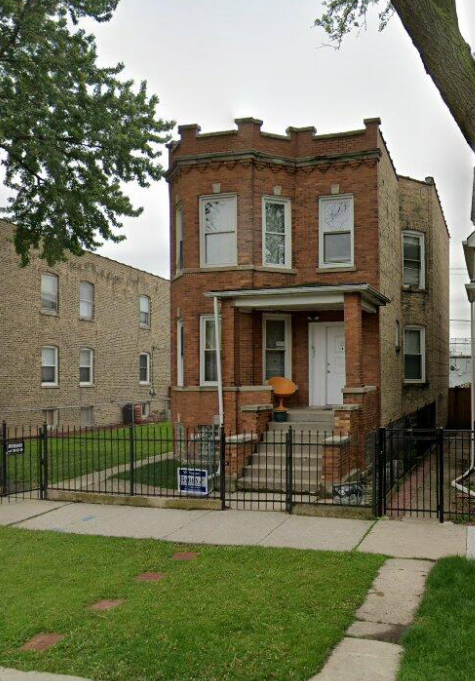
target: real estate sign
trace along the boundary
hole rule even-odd
[[[178,482],[178,489],[183,493],[202,496],[208,495],[209,491],[209,480],[208,469],[186,468],[184,467],[177,470]]]

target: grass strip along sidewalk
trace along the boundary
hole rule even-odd
[[[0,665],[27,670],[37,670],[114,681],[307,681],[323,664],[332,647],[340,641],[384,560],[382,556],[253,547],[183,547],[165,542],[97,537],[0,528],[2,612],[0,618]],[[23,651],[22,646],[33,637],[41,633],[64,634],[64,638],[44,652]],[[103,599],[123,599],[117,607],[103,611],[90,610],[92,605]],[[138,575],[153,572],[164,576],[158,581],[139,581]],[[197,552],[190,561],[173,559],[176,551]]]

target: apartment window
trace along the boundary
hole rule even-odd
[[[342,195],[341,196],[321,197],[319,203],[319,267],[328,268],[350,266],[354,265],[354,218],[353,195]]]
[[[58,427],[59,419],[58,409],[48,409],[44,411],[44,417],[46,425],[49,430],[55,429]]]
[[[93,350],[86,348],[82,348],[80,351],[80,363],[79,367],[80,377],[80,386],[89,386],[93,384]]]
[[[216,385],[218,380],[217,371],[216,341],[215,324],[214,316],[210,315],[201,316],[200,325],[200,381],[202,385]],[[217,330],[221,338],[221,327]]]
[[[264,381],[274,377],[282,377],[291,378],[291,319],[289,315],[266,315],[263,320],[263,357]]]
[[[141,384],[150,384],[150,353],[141,353],[139,357],[139,380]]]
[[[421,327],[406,327],[404,331],[404,380],[408,383],[424,383],[426,370],[425,363],[425,329]]]
[[[405,231],[403,234],[403,286],[412,287],[420,289],[424,288],[425,282],[424,259],[425,261],[425,249],[424,234],[419,232]]]
[[[43,386],[53,386],[58,385],[59,381],[58,362],[58,348],[51,346],[43,346],[41,354],[41,382]]]
[[[140,326],[147,328],[150,328],[151,322],[151,302],[149,297],[141,294],[140,299]]]
[[[84,427],[92,427],[94,424],[94,412],[93,407],[82,407],[80,417],[81,415],[81,425]]]
[[[176,271],[179,272],[183,269],[183,225],[182,208],[180,204],[176,209],[176,213],[175,217],[176,221]]]
[[[182,387],[184,384],[184,324],[182,319],[179,319],[177,323],[177,386]]]
[[[236,239],[237,219],[237,196],[200,197],[200,219],[201,267],[228,265],[237,265],[237,243]]]
[[[56,275],[48,273],[43,273],[41,276],[41,302],[42,310],[44,311],[57,313],[59,309],[59,287],[58,278]]]
[[[151,403],[149,402],[145,402],[141,404],[142,408],[142,415],[144,418],[148,418],[150,417],[151,409]]]
[[[92,320],[94,315],[94,285],[88,282],[80,282],[80,318],[87,320]]]
[[[290,200],[265,197],[263,199],[263,265],[291,268],[291,205]]]

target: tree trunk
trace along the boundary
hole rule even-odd
[[[475,151],[475,61],[470,48],[460,32],[456,8],[456,0],[392,0],[393,5],[411,39],[419,52],[426,70],[436,85],[461,131],[471,148]]]

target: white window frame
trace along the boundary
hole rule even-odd
[[[426,332],[425,327],[417,325],[404,325],[403,342],[403,368],[404,384],[424,384],[426,381]],[[421,355],[421,379],[407,379],[405,373],[406,342],[406,331],[420,331]]]
[[[142,412],[142,416],[145,418],[149,418],[151,414],[151,404],[150,400],[145,402],[141,403]]]
[[[90,348],[85,347],[81,347],[79,354],[79,373],[81,370],[81,368],[88,368],[90,371],[90,381],[79,381],[79,385],[82,387],[91,387],[94,383],[94,351]],[[81,364],[81,352],[88,352],[90,359],[90,364],[86,365]]]
[[[184,344],[183,340],[184,332],[184,324],[183,319],[178,319],[177,324],[177,387],[184,387]]]
[[[80,295],[79,293],[80,302],[79,317],[83,320],[93,320],[94,316],[94,303],[95,291],[94,284],[85,280],[80,282]],[[83,297],[81,289],[83,285],[87,285],[92,293],[92,299],[87,299]],[[91,306],[91,315],[85,315],[81,313],[81,304],[84,303]]]
[[[57,346],[46,345],[41,347],[41,370],[45,366],[49,367],[53,366],[55,370],[54,373],[54,382],[44,382],[41,378],[41,383],[42,387],[59,387],[59,351]],[[55,356],[55,365],[43,365],[43,349],[54,350]]]
[[[93,427],[94,425],[94,410],[93,406],[84,406],[80,408],[80,415],[81,427]],[[83,420],[83,414],[86,410],[90,410],[91,418],[90,422],[88,423],[84,423]]]
[[[41,301],[41,311],[48,314],[55,315],[59,314],[59,277],[57,274],[50,272],[42,272],[41,275],[40,287]],[[43,306],[43,278],[49,278],[55,281],[56,287],[56,309],[51,309]]]
[[[211,314],[207,315],[201,315],[200,320],[200,386],[218,386],[218,381],[209,381],[205,380],[205,352],[206,324],[210,321],[214,323],[215,319],[214,315]],[[219,331],[218,333],[220,341],[222,342],[221,330],[221,316],[219,316]],[[214,351],[216,354],[216,347]]]
[[[237,221],[237,194],[233,193],[226,194],[216,194],[201,196],[199,198],[199,211],[200,233],[200,264],[201,268],[215,268],[236,266],[238,264],[237,237],[238,226]],[[205,223],[204,208],[205,203],[210,200],[233,200],[234,204],[234,232],[229,230],[225,232],[218,232],[221,234],[234,234],[234,259],[230,262],[226,262],[215,264],[207,264],[206,259],[205,236],[204,225]]]
[[[284,360],[285,366],[285,377],[292,381],[292,315],[282,314],[274,314],[271,313],[262,315],[262,356],[263,378],[263,382],[265,385],[267,380],[266,375],[266,353],[267,349],[266,334],[266,323],[268,320],[285,321],[285,356]]]
[[[290,269],[292,265],[292,236],[291,213],[291,200],[287,198],[283,198],[274,196],[263,196],[262,201],[262,265],[265,267],[286,269]],[[266,223],[266,203],[272,203],[284,205],[284,210],[285,236],[284,240],[285,244],[285,260],[284,264],[266,262],[266,238],[267,234]]]
[[[151,357],[150,353],[146,352],[142,352],[139,356],[139,384],[142,385],[150,385],[151,381]],[[140,359],[143,355],[147,357],[147,380],[145,381],[140,380],[140,372],[141,368],[140,363]]]
[[[402,233],[402,271],[403,289],[424,290],[425,288],[425,233],[420,231],[412,230],[404,230]],[[404,271],[405,267],[404,265],[405,261],[404,254],[404,241],[405,235],[414,238],[418,238],[420,242],[421,256],[420,281],[418,286],[407,284],[404,283]]]
[[[183,212],[182,205],[178,204],[175,209],[175,227],[176,249],[176,254],[175,267],[176,273],[181,273],[183,266],[183,246],[184,242],[183,237]]]
[[[139,323],[141,328],[150,329],[151,327],[151,298],[144,294],[139,295]],[[141,317],[143,312],[141,308],[142,300],[148,300],[148,312],[143,313],[148,315],[148,322],[142,322]]]
[[[54,430],[58,428],[59,422],[59,410],[56,408],[48,408],[44,410],[44,420],[46,424],[48,430]],[[53,423],[49,424],[48,421],[48,413],[53,414]]]
[[[319,199],[319,224],[318,228],[319,236],[319,268],[326,269],[343,269],[353,267],[355,262],[355,236],[354,213],[354,194],[338,194],[336,195],[321,196]],[[351,238],[351,260],[343,262],[325,262],[324,241],[325,234],[339,233],[337,231],[325,231],[323,227],[323,219],[322,221],[323,212],[322,207],[325,202],[333,202],[347,199],[351,199],[351,226],[349,230]]]

